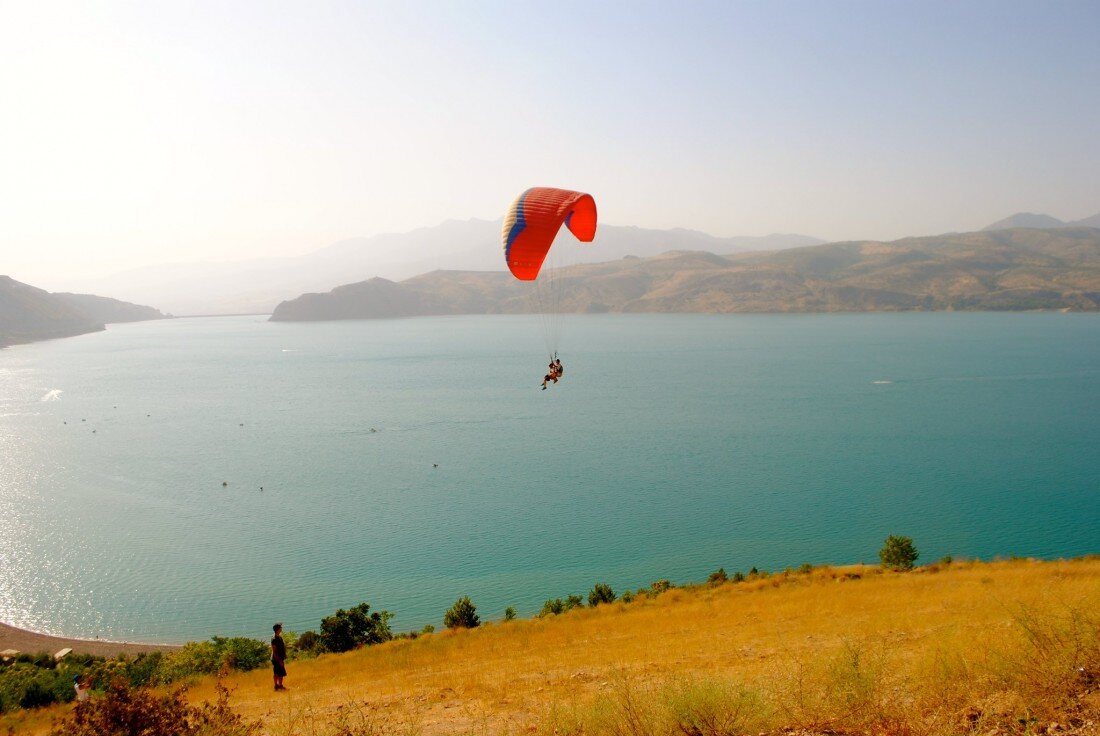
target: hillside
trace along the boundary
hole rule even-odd
[[[228,677],[232,707],[248,719],[262,719],[269,736],[395,733],[434,736],[453,733],[639,735],[646,734],[1097,734],[1100,719],[1100,558],[1070,561],[933,564],[908,573],[885,573],[876,567],[819,568],[685,588],[543,618],[491,624],[467,631],[446,631],[334,655],[288,662],[287,693],[274,693],[267,669]],[[61,710],[17,713],[0,722],[22,733],[42,733]],[[207,678],[190,691],[192,701],[213,700],[214,682]]]
[[[275,304],[305,292],[326,291],[338,285],[376,278],[399,280],[433,270],[500,270],[503,262],[500,243],[502,220],[450,220],[436,226],[363,238],[350,238],[299,256],[264,258],[218,263],[187,263],[156,266],[123,272],[108,277],[58,283],[57,288],[112,294],[138,303],[153,303],[177,315],[248,313],[270,313]],[[720,252],[738,252],[810,245],[825,241],[807,236],[778,234],[762,236],[717,237],[687,229],[658,230],[602,224],[595,244],[575,248],[569,262],[584,263],[615,259],[628,255],[644,257],[671,250],[704,249]]]
[[[108,324],[164,319],[169,316],[152,307],[135,304],[106,297],[87,294],[55,293],[54,296],[63,300],[93,319]]]
[[[46,339],[73,336],[105,329],[102,320],[95,320],[68,302],[45,291],[14,280],[7,276],[0,276],[0,348],[8,345]]]
[[[153,308],[93,295],[60,293],[56,294],[19,282],[7,276],[0,276],[0,347],[46,339],[72,336],[103,330],[106,324],[166,318],[164,314]]]
[[[563,297],[559,308],[565,312],[788,312],[1059,309],[1089,311],[1100,310],[1100,228],[1031,229],[1027,228],[904,239],[888,243],[871,241],[828,244],[761,253],[718,255],[707,252],[672,252],[653,257],[574,266],[560,273]],[[434,272],[396,283],[380,279],[343,286],[327,294],[309,294],[277,305],[271,320],[297,321],[448,314],[519,313],[532,311],[531,285],[511,278],[506,272]]]

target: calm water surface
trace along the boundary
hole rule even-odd
[[[270,324],[262,317],[190,319],[113,326],[103,333],[0,350],[0,621],[58,634],[172,641],[240,634],[264,637],[274,619],[303,632],[333,610],[366,601],[394,612],[397,631],[435,624],[455,598],[470,594],[484,619],[498,619],[509,604],[533,614],[546,598],[586,592],[599,580],[620,591],[666,577],[678,582],[700,581],[711,571],[874,560],[887,533],[912,535],[925,561],[944,556],[1073,556],[1100,550],[1100,316],[1068,314],[883,314],[778,316],[616,315],[565,318],[562,349],[567,376],[547,392],[536,389],[545,365],[540,329],[531,317],[468,317],[302,324]]]

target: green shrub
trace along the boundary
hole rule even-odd
[[[666,579],[661,579],[651,583],[650,588],[653,594],[659,594],[664,592],[673,587],[671,582]]]
[[[883,547],[879,552],[880,561],[883,567],[897,571],[907,571],[912,569],[919,556],[919,552],[914,546],[911,538],[902,536],[889,535],[886,539]]]
[[[718,569],[718,570],[709,574],[707,580],[708,584],[721,584],[727,582],[728,578],[727,574],[723,567]]]
[[[159,671],[164,664],[165,655],[161,652],[137,654],[134,660],[128,662],[125,675],[130,687],[139,687],[156,683]]]
[[[394,615],[386,610],[370,613],[370,604],[365,602],[348,610],[340,609],[330,616],[322,619],[320,637],[325,650],[333,652],[344,652],[359,646],[381,643],[394,638],[388,622]]]
[[[504,614],[504,621],[511,621],[515,620],[517,616],[517,612],[515,608],[510,606],[505,609]]]
[[[302,653],[309,654],[313,654],[324,648],[320,636],[315,632],[311,630],[307,630],[300,635],[297,640],[295,650]]]
[[[545,601],[540,611],[539,616],[557,615],[563,613],[565,610],[565,603],[559,598],[554,599],[549,599]]]
[[[228,638],[214,637],[213,642],[221,654],[220,667],[226,667],[241,671],[250,671],[266,665],[270,658],[270,644],[253,639],[244,637],[234,637]],[[292,648],[296,638],[291,631],[287,633],[287,646]]]
[[[809,574],[814,570],[814,566],[811,563],[805,562],[798,567],[798,573],[803,574]]]
[[[743,572],[738,571],[733,574],[732,581],[738,583],[743,582],[746,578]]]
[[[31,709],[45,706],[56,702],[55,695],[51,686],[53,685],[52,679],[44,681],[45,678],[38,676],[29,682],[24,690],[19,702],[20,707],[26,709]]]
[[[81,670],[75,668],[61,667],[49,656],[52,667],[39,666],[40,661],[37,657],[31,656],[12,663],[0,669],[0,713],[20,708],[36,708],[60,702],[65,703],[75,698],[72,677]]]
[[[591,607],[595,607],[602,603],[611,603],[616,600],[616,596],[610,585],[603,583],[596,583],[593,588],[588,594],[588,602]]]
[[[627,590],[621,595],[620,600],[625,603],[629,603],[633,602],[635,595],[629,590]]]
[[[571,594],[567,598],[565,604],[565,610],[568,611],[577,608],[583,608],[584,602],[580,595]]]
[[[96,671],[96,680],[108,682],[117,677],[124,677],[130,685],[155,684],[168,684],[200,675],[214,674],[224,670],[249,671],[265,665],[271,656],[268,643],[245,637],[212,637],[209,641],[188,643],[178,650],[166,654],[152,655],[136,658],[132,663],[122,659],[109,662]]]
[[[763,703],[757,694],[740,685],[712,680],[682,682],[667,688],[663,694],[671,733],[705,736],[719,736],[760,732],[764,730]]]
[[[463,628],[474,628],[480,625],[480,621],[476,611],[476,606],[471,602],[470,597],[466,596],[457,600],[444,614],[444,624],[448,629]]]
[[[218,671],[221,665],[220,653],[213,642],[206,641],[202,642],[189,642],[179,649],[168,654],[162,664],[157,674],[158,683],[165,684],[170,683],[198,675],[214,673]],[[103,673],[99,679],[111,680],[107,673]]]

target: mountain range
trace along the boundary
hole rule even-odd
[[[1024,227],[1028,228],[1047,229],[1070,227],[1089,227],[1100,228],[1100,213],[1084,219],[1073,221],[1063,221],[1046,214],[1024,213],[1017,213],[985,227],[986,231],[1020,228]]]
[[[61,284],[64,288],[110,295],[138,303],[152,304],[178,315],[251,313],[269,314],[277,303],[308,291],[326,291],[337,285],[377,277],[399,280],[437,269],[500,271],[503,267],[500,242],[502,221],[454,220],[404,233],[345,240],[302,256],[217,263],[189,263],[154,266],[122,272],[108,277]],[[559,242],[571,263],[588,263],[619,259],[627,255],[650,256],[672,250],[708,250],[726,253],[775,249],[824,243],[821,239],[796,234],[722,238],[687,229],[657,230],[601,224],[596,243],[580,245],[565,235]]]
[[[646,258],[628,257],[611,262],[570,266],[557,273],[563,297],[556,307],[561,312],[785,312],[1054,309],[1100,311],[1100,229],[1084,227],[1052,229],[1019,228],[906,239],[891,242],[863,241],[827,244],[761,253],[717,254],[705,251],[676,251]],[[377,278],[341,286],[325,294],[309,293],[279,304],[270,319],[277,321],[320,320],[453,314],[536,312],[531,283],[516,281],[506,272],[436,271],[398,282]]]
[[[408,232],[347,239],[301,256],[264,258],[216,263],[195,262],[153,266],[121,272],[108,277],[53,283],[57,290],[104,294],[180,314],[270,313],[276,304],[306,292],[325,292],[338,285],[364,281],[375,276],[396,282],[435,270],[503,272],[500,244],[501,220],[454,220]],[[778,234],[756,237],[717,237],[689,229],[660,230],[601,224],[594,244],[578,244],[566,235],[559,239],[554,251],[566,263],[579,264],[616,261],[628,255],[647,258],[671,251],[705,251],[722,255],[778,250],[824,244],[824,240],[804,235]],[[987,226],[986,231],[1023,227],[1050,228],[1087,226],[1100,227],[1100,215],[1068,223],[1046,215],[1019,213]]]
[[[106,324],[164,318],[168,316],[153,308],[93,295],[49,292],[17,281],[8,276],[0,276],[0,347],[39,340],[72,336],[103,330]]]

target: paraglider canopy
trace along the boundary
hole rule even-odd
[[[583,242],[590,242],[594,239],[597,222],[596,206],[592,196],[581,192],[545,187],[534,187],[523,192],[510,207],[504,221],[502,236],[505,259],[511,272],[517,279],[530,281],[536,279],[555,237],[563,223],[577,239]]]

